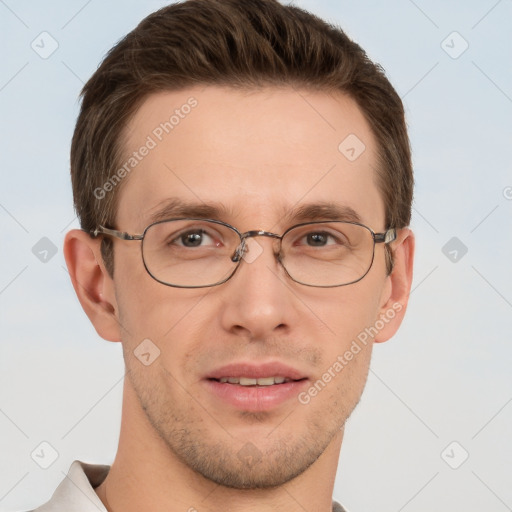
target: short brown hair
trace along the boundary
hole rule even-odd
[[[379,65],[373,63],[359,46],[348,38],[342,30],[295,6],[281,4],[276,0],[188,0],[161,9],[145,18],[137,27],[112,48],[99,67],[83,88],[81,109],[73,137],[71,151],[71,169],[74,203],[82,228],[91,233],[98,225],[113,226],[121,184],[99,198],[96,191],[113,176],[123,159],[123,130],[141,103],[152,93],[168,90],[178,90],[197,85],[223,85],[240,88],[288,85],[310,89],[341,92],[355,100],[369,124],[378,144],[377,182],[385,203],[386,227],[406,227],[410,221],[413,186],[411,156],[402,102]],[[103,240],[102,250],[107,268],[113,274],[113,263],[110,240]]]

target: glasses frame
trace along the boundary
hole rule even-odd
[[[345,286],[359,282],[366,276],[372,267],[375,257],[375,245],[381,243],[387,245],[397,239],[397,228],[389,228],[385,232],[377,233],[367,226],[357,222],[338,220],[315,221],[296,224],[288,228],[282,235],[262,230],[252,230],[242,233],[236,228],[228,223],[216,219],[180,217],[161,220],[151,223],[143,230],[142,234],[131,234],[127,232],[113,229],[100,225],[89,234],[94,238],[102,235],[111,236],[126,241],[141,241],[141,255],[145,270],[154,280],[164,285],[176,288],[192,289],[197,288],[207,288],[220,285],[232,278],[240,266],[245,250],[246,239],[254,237],[264,236],[280,240],[279,251],[275,254],[278,261],[290,279],[295,282],[304,286],[320,288],[331,288]],[[146,233],[152,226],[173,221],[185,221],[183,220],[204,221],[224,226],[234,231],[240,237],[240,242],[231,259],[236,265],[230,275],[224,279],[213,284],[188,286],[171,284],[159,279],[150,272],[145,260],[143,246]],[[371,235],[373,240],[372,257],[367,270],[361,277],[353,281],[337,285],[315,285],[304,283],[295,279],[291,276],[279,257],[282,239],[292,230],[301,226],[330,223],[340,223],[354,225],[365,228]]]

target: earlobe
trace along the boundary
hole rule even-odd
[[[383,326],[373,340],[378,343],[386,341],[392,337],[397,331],[404,317],[408,302],[413,276],[413,263],[415,243],[413,232],[408,228],[399,229],[397,240],[393,242],[394,260],[394,265],[392,273],[388,277],[386,299],[380,310],[379,315],[380,325],[384,325]]]
[[[64,245],[64,253],[69,273],[76,293],[82,307],[93,325],[100,336],[109,341],[121,341],[118,317],[118,311],[115,297],[113,280],[105,269],[100,252],[100,240],[91,238],[87,233],[81,230],[72,230],[66,234]]]

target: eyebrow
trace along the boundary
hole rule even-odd
[[[217,219],[228,216],[230,212],[225,206],[219,203],[198,203],[186,202],[178,198],[168,198],[157,205],[146,214],[150,223],[158,222],[164,220],[183,217],[211,219]]]
[[[220,220],[225,220],[226,218],[233,217],[233,211],[229,209],[221,203],[205,203],[187,202],[177,198],[168,198],[158,204],[146,214],[150,224],[164,220],[183,217]],[[281,218],[280,223],[290,225],[293,223],[298,223],[321,220],[336,220],[361,223],[361,216],[351,207],[346,205],[330,202],[320,201],[318,202],[303,204],[296,207],[285,207],[281,212]]]
[[[361,223],[361,217],[354,209],[349,206],[332,202],[327,202],[322,201],[318,202],[304,204],[288,210],[283,213],[283,221],[290,223],[304,222],[322,220],[336,220]]]

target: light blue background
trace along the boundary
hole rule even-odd
[[[334,495],[352,512],[365,511],[427,512],[433,510],[512,511],[512,346],[512,200],[511,139],[512,93],[512,1],[355,1],[301,0],[294,3],[340,25],[383,66],[405,103],[414,155],[416,182],[413,227],[418,238],[414,287],[405,323],[394,340],[376,347],[367,389],[356,412],[348,422]],[[2,239],[0,286],[1,355],[0,360],[0,511],[28,509],[48,499],[74,459],[109,464],[115,455],[120,417],[123,368],[120,347],[100,340],[82,311],[72,289],[61,252],[65,230],[78,226],[73,212],[69,175],[69,145],[78,109],[77,98],[82,84],[94,71],[107,50],[147,14],[166,4],[160,1],[100,0],[44,1],[0,0],[1,65],[0,70],[0,216]],[[44,471],[29,456],[42,441],[48,441],[60,454],[54,464]],[[47,59],[42,59],[30,46],[42,31],[48,31],[60,47]],[[470,46],[455,60],[440,45],[455,30]],[[31,251],[41,237],[48,237],[59,251],[44,264]],[[441,250],[455,236],[469,251],[454,264]],[[453,440],[460,444],[447,457],[456,462],[465,449],[470,457],[457,469],[450,468],[440,455]],[[447,39],[453,54],[464,46],[458,35]]]

